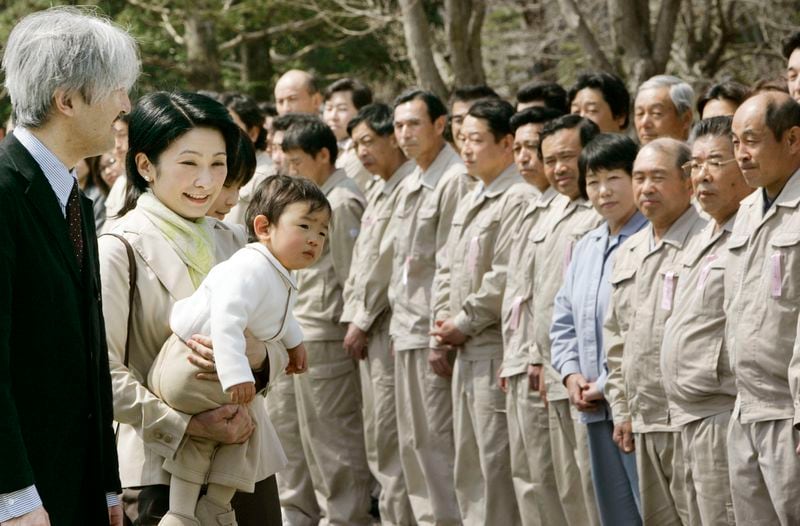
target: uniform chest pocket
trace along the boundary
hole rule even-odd
[[[686,290],[687,293],[694,293],[702,312],[714,316],[718,315],[723,309],[725,297],[724,289],[725,273],[725,260],[719,258],[712,254],[704,258],[700,263],[700,268],[698,278],[693,291]]]
[[[776,299],[793,300],[798,298],[799,286],[797,282],[800,275],[800,232],[785,232],[776,234],[770,242],[764,263],[763,276],[768,280],[766,284],[770,297]]]
[[[627,330],[630,324],[633,307],[631,301],[633,294],[634,281],[637,270],[635,267],[624,267],[613,269],[610,279],[612,290],[612,301],[620,327],[623,331]]]

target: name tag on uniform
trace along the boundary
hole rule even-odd
[[[783,252],[777,252],[771,255],[771,297],[776,298],[780,298],[782,294],[782,266]]]
[[[674,289],[675,273],[671,271],[665,274],[662,295],[661,308],[664,310],[672,310],[672,305]]]
[[[472,274],[476,273],[479,251],[480,249],[478,236],[474,236],[471,240],[469,245],[467,261],[467,265],[468,271]]]
[[[705,259],[705,264],[702,269],[697,283],[696,289],[699,291],[703,290],[704,287],[711,269],[711,265],[719,257],[715,254],[709,254]]]

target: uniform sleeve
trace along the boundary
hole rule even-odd
[[[603,336],[606,358],[606,366],[608,373],[604,388],[604,395],[610,404],[615,424],[619,424],[631,419],[624,384],[622,369],[622,364],[624,345],[624,337],[618,317],[617,304],[620,300],[619,290],[615,288],[612,295],[603,329]]]
[[[344,287],[349,275],[355,242],[360,230],[361,217],[364,210],[364,205],[361,199],[352,197],[346,199],[333,209],[333,222],[329,232],[328,241],[335,273],[339,284]]]
[[[98,239],[102,292],[103,315],[105,320],[114,406],[114,418],[119,422],[134,427],[146,446],[162,457],[173,458],[181,443],[191,416],[174,410],[151,393],[142,382],[148,371],[137,371],[124,365],[124,358],[129,310],[129,263],[125,248],[121,241],[110,236],[104,236]],[[132,347],[130,351],[133,355],[137,350]]]
[[[796,337],[792,356],[788,370],[788,380],[794,408],[793,426],[800,431],[800,337]],[[797,331],[800,336],[800,319],[798,319],[798,327]]]
[[[567,275],[554,300],[553,317],[550,333],[551,345],[551,362],[554,369],[560,374],[562,381],[572,374],[580,373],[580,364],[578,343],[572,299],[573,284],[576,272],[576,261],[580,260],[580,255],[576,254],[568,266]]]
[[[391,221],[386,220],[383,230],[374,233],[379,237],[378,242],[377,257],[369,262],[367,268],[363,268],[357,277],[362,292],[360,296],[364,299],[357,304],[352,322],[362,330],[366,332],[371,328],[375,320],[385,311],[389,308],[388,291],[391,279],[394,242],[393,238],[395,230]]]
[[[502,298],[505,287],[508,260],[514,232],[516,231],[525,203],[507,194],[500,199],[509,199],[506,204],[499,209],[499,218],[498,233],[494,243],[491,267],[482,275],[480,287],[466,298],[459,313],[455,315],[454,323],[462,333],[469,336],[478,334],[487,328],[499,322],[502,305]]]

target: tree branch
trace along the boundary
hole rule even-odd
[[[218,50],[223,51],[236,47],[245,42],[253,41],[272,36],[281,33],[290,33],[303,31],[311,28],[321,23],[324,19],[324,15],[320,12],[311,17],[265,28],[260,30],[242,33],[220,45]]]
[[[593,32],[592,32],[574,0],[558,0],[562,14],[569,28],[574,31],[582,47],[594,63],[597,68],[611,72],[615,72],[616,68],[612,65],[603,51]]]
[[[662,0],[655,26],[655,34],[652,53],[655,69],[654,71],[663,72],[669,59],[675,32],[677,17],[680,10],[682,0]]]

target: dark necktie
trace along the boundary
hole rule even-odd
[[[82,269],[84,248],[82,234],[80,200],[78,186],[76,181],[72,188],[71,192],[69,196],[66,208],[66,216],[70,239],[73,246],[75,255],[77,259],[79,269]]]

